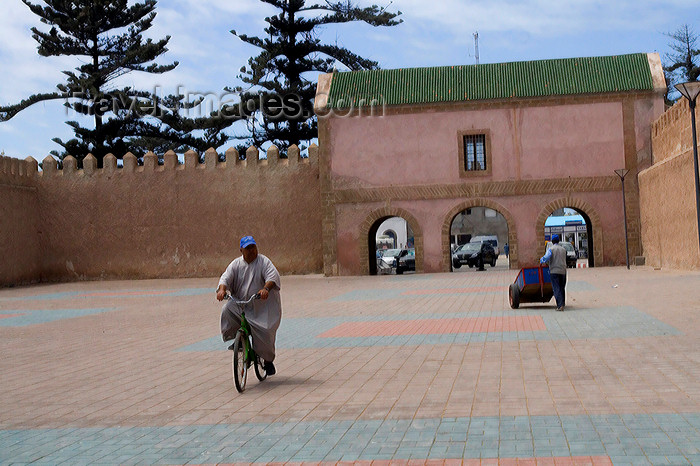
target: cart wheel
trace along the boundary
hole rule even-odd
[[[518,309],[520,304],[519,299],[519,294],[520,292],[518,286],[514,283],[509,286],[509,302],[512,309]]]

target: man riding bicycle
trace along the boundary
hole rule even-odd
[[[246,312],[246,318],[250,325],[253,338],[254,351],[265,361],[264,367],[268,375],[273,375],[276,371],[273,362],[275,358],[275,343],[276,333],[281,321],[280,276],[276,268],[270,259],[258,252],[256,243],[252,236],[244,236],[240,241],[240,249],[242,256],[232,261],[221,276],[217,291],[217,300],[221,301],[225,299],[227,290],[237,300],[244,300],[254,294],[259,293],[261,299],[253,301],[253,311]],[[227,341],[234,338],[241,322],[241,309],[232,301],[227,301],[222,308],[221,321],[221,331],[223,340]]]

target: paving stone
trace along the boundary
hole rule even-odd
[[[472,272],[394,277],[283,277],[284,317],[278,335],[278,373],[262,383],[250,376],[245,394],[237,394],[231,383],[230,355],[217,333],[219,308],[212,294],[216,279],[122,281],[55,284],[0,290],[0,374],[0,464],[206,464],[252,462],[395,460],[489,459],[607,457],[615,464],[700,464],[700,349],[695,341],[700,328],[700,307],[694,298],[700,273],[617,268],[576,269],[569,272],[567,312],[557,314],[550,305],[537,304],[510,310],[506,292],[516,273],[496,267],[485,275]],[[507,327],[508,322],[542,322],[540,330]],[[376,335],[357,335],[357,329],[367,329]]]

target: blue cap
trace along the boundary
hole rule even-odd
[[[250,245],[255,245],[256,243],[253,237],[251,236],[245,236],[241,238],[240,243],[240,248],[245,248]]]
[[[553,243],[556,239],[558,241],[560,238],[558,234],[553,234],[551,238],[551,239]]]

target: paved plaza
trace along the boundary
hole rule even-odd
[[[278,334],[277,374],[260,383],[252,374],[244,394],[236,392],[231,377],[231,354],[219,337],[220,304],[213,297],[218,278],[83,282],[0,289],[0,464],[141,465],[307,463],[521,465],[700,464],[700,273],[639,267],[570,269],[565,312],[555,312],[555,304],[522,304],[518,311],[509,308],[507,290],[518,272],[499,266],[482,272],[467,268],[456,273],[368,277],[285,276],[282,280],[283,321]]]

